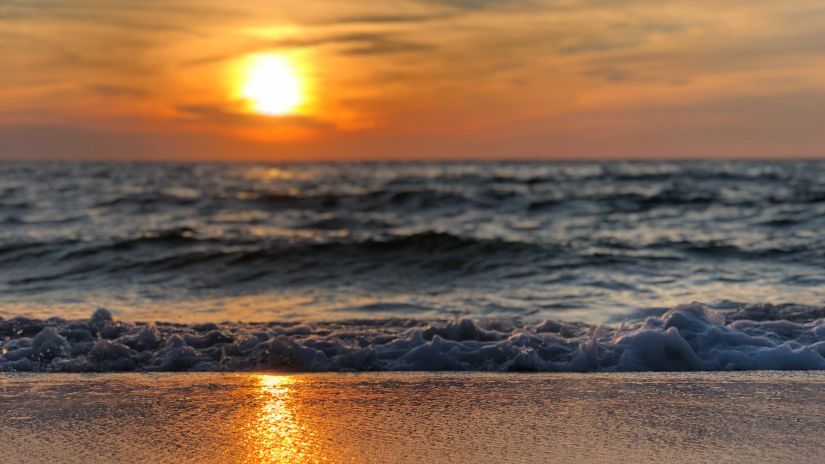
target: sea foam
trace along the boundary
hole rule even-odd
[[[41,320],[22,318],[0,319],[0,371],[108,372],[113,371],[386,371],[643,371],[797,369],[825,369],[825,318],[800,322],[804,313],[798,306],[791,311],[797,322],[781,319],[789,308],[760,305],[725,313],[698,304],[680,305],[659,316],[632,323],[596,326],[587,324],[547,321],[522,324],[510,321],[479,321],[465,320],[434,322],[408,320],[354,321],[306,324],[274,323],[231,323],[211,324],[133,323],[114,320],[110,312],[100,308],[88,320],[68,321],[56,318]],[[819,315],[820,309],[810,308],[810,315]]]

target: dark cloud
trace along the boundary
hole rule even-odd
[[[571,44],[562,46],[558,48],[558,53],[565,55],[572,55],[586,53],[597,53],[608,52],[617,50],[630,49],[636,48],[645,42],[637,40],[612,40],[608,39],[604,40],[596,38],[590,39],[578,40]]]
[[[197,66],[226,60],[253,53],[274,50],[282,50],[341,45],[350,45],[342,53],[353,55],[369,55],[392,54],[416,51],[431,50],[435,47],[430,44],[400,39],[397,34],[383,33],[348,33],[344,34],[334,34],[310,37],[263,41],[256,41],[245,46],[231,51],[203,57],[185,63],[190,66]]]
[[[112,97],[143,97],[149,94],[145,90],[135,87],[114,85],[100,84],[90,85],[85,88],[90,91],[98,95]]]
[[[461,10],[469,11],[491,9],[533,8],[539,8],[543,6],[547,6],[546,2],[543,3],[539,0],[419,0],[419,2],[430,4],[435,4]]]
[[[351,33],[349,34],[336,34],[311,38],[301,39],[290,39],[272,42],[270,47],[279,48],[296,48],[344,44],[356,44],[360,48],[372,50],[375,53],[394,53],[400,50],[405,51],[410,48],[422,49],[431,47],[429,45],[422,43],[401,40],[395,34],[385,33]]]
[[[587,34],[581,33],[566,35],[558,50],[559,54],[573,54],[610,52],[618,50],[635,49],[639,48],[650,42],[654,37],[682,33],[692,25],[685,23],[646,21],[626,22],[607,23],[596,31],[591,31]]]
[[[505,0],[431,0],[421,0],[427,3],[434,3],[446,5],[451,7],[469,10],[475,10],[487,8],[492,6],[510,3],[522,3],[520,2],[509,2]]]
[[[347,49],[342,53],[350,55],[381,55],[432,50],[435,48],[433,45],[417,42],[396,40],[392,39],[377,41],[372,41]]]
[[[252,127],[265,128],[277,128],[298,127],[319,130],[334,130],[335,126],[328,122],[313,117],[292,115],[284,116],[267,116],[231,111],[216,105],[180,105],[175,108],[184,115],[183,120],[207,122],[227,126],[248,128]]]
[[[604,79],[610,82],[618,83],[630,80],[633,75],[626,70],[605,67],[603,68],[593,68],[583,73],[585,76]]]
[[[200,34],[192,25],[191,18],[223,18],[240,16],[240,12],[233,9],[220,9],[194,4],[183,4],[172,2],[133,2],[86,0],[72,2],[16,1],[15,0],[0,2],[0,21],[57,20],[76,23],[89,24],[96,27],[105,26],[136,31],[159,32],[176,32],[199,35]]]
[[[341,17],[325,22],[325,24],[402,24],[426,22],[444,19],[455,16],[451,14],[432,14],[430,15],[373,15],[361,16]]]

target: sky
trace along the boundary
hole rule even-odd
[[[825,155],[825,4],[815,0],[726,0],[359,0],[214,0],[80,0],[74,1],[0,0],[0,160],[322,160],[498,159],[793,158]]]

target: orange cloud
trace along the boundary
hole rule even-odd
[[[0,127],[7,138],[0,157],[111,157],[117,144],[97,144],[84,138],[137,141],[126,151],[135,159],[163,156],[230,158],[242,153],[245,158],[638,157],[768,155],[769,151],[798,156],[815,156],[825,141],[825,131],[811,130],[811,122],[824,116],[809,102],[821,102],[825,87],[819,78],[825,66],[820,47],[825,39],[825,10],[814,0],[797,0],[781,3],[628,0],[606,3],[599,0],[494,2],[481,0],[325,1],[297,5],[280,1],[212,2],[176,1],[146,4],[114,2],[16,3],[5,6],[0,21],[0,37],[7,49],[0,59]],[[238,95],[238,65],[261,53],[296,55],[309,88],[304,105],[276,117],[257,114]],[[50,136],[62,143],[41,140]]]

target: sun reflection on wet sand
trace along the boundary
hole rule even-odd
[[[292,395],[291,387],[300,381],[294,377],[281,375],[260,375],[259,379],[261,406],[249,435],[249,449],[253,450],[252,456],[256,462],[267,463],[293,463],[314,461],[308,449],[310,444],[308,439],[310,436],[301,424],[296,411],[296,403]]]
[[[825,410],[824,372],[754,372],[569,374],[389,373],[269,375],[209,373],[0,375],[0,438],[3,444],[2,462],[290,463],[317,462],[346,463],[436,463],[469,462],[482,464],[508,462],[588,463],[593,462],[824,462],[820,431]]]

